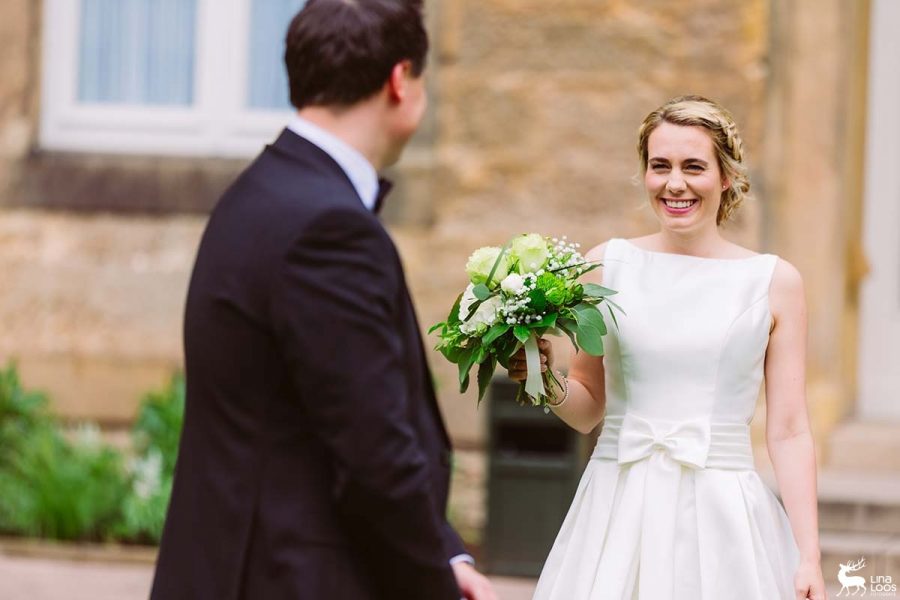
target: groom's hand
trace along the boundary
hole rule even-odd
[[[525,381],[527,377],[526,349],[522,348],[512,355],[509,360],[508,376],[515,381]],[[541,373],[546,372],[548,368],[552,367],[553,361],[553,351],[552,344],[544,338],[540,338],[538,342],[541,364]]]
[[[497,597],[490,582],[485,576],[481,574],[470,564],[466,562],[458,562],[452,565],[458,586],[465,600],[497,600]]]

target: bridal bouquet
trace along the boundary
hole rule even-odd
[[[459,368],[460,393],[467,391],[472,366],[478,365],[478,399],[480,403],[498,363],[507,369],[510,356],[525,346],[528,378],[520,387],[517,400],[524,405],[526,396],[534,406],[547,405],[545,383],[557,380],[550,369],[542,377],[537,340],[546,333],[567,335],[576,348],[598,357],[604,353],[602,337],[608,332],[599,305],[604,302],[623,310],[608,298],[618,292],[595,284],[577,282],[580,276],[600,266],[586,261],[578,250],[579,244],[531,233],[514,237],[503,247],[485,247],[477,249],[469,258],[466,268],[470,283],[454,304],[446,320],[433,326],[428,333],[439,330],[440,341],[435,348]],[[610,315],[618,327],[615,314],[608,308]]]

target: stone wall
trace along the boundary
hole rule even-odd
[[[709,96],[731,109],[743,131],[756,198],[748,203],[724,235],[755,250],[779,253],[802,269],[811,303],[810,403],[819,439],[853,405],[855,296],[862,272],[858,240],[858,171],[838,168],[844,158],[862,161],[848,108],[862,109],[848,75],[862,63],[854,55],[866,23],[855,8],[838,0],[780,3],[767,0],[434,0],[427,3],[433,44],[430,68],[431,115],[395,174],[399,184],[386,214],[404,259],[423,328],[443,318],[453,297],[466,284],[462,265],[475,246],[502,243],[516,232],[533,231],[568,236],[588,247],[612,237],[635,237],[658,229],[634,176],[637,172],[636,130],[645,114],[672,96],[691,92]],[[204,217],[170,213],[157,216],[34,208],[43,204],[27,181],[40,181],[46,160],[35,160],[40,72],[40,3],[32,0],[7,0],[0,5],[0,201],[0,257],[0,361],[17,357],[27,385],[48,390],[62,416],[127,423],[144,391],[162,384],[181,361],[181,317],[186,284]],[[484,521],[484,413],[475,411],[473,394],[458,395],[454,367],[432,355],[442,405],[459,452],[451,511],[469,540],[477,540]],[[761,441],[762,409],[753,435]],[[815,228],[808,226],[811,213],[822,214]],[[837,281],[841,298],[831,297]]]
[[[726,2],[706,0],[692,3],[561,0],[460,0],[441,3],[435,42],[438,58],[436,103],[439,126],[434,190],[435,222],[430,230],[396,230],[424,323],[442,320],[451,300],[466,282],[463,268],[468,253],[479,245],[502,244],[510,235],[527,230],[567,236],[589,248],[613,236],[631,237],[656,231],[657,225],[640,187],[632,181],[639,168],[635,149],[637,128],[647,113],[672,96],[693,92],[717,99],[733,111],[743,131],[753,173],[759,170],[763,151],[762,132],[765,103],[768,18],[766,1]],[[479,445],[483,437],[483,417],[474,411],[472,395],[460,399],[454,389],[455,370],[436,356],[434,362],[440,377],[442,397],[455,438],[464,445]],[[762,198],[748,203],[726,234],[736,241],[758,250]]]

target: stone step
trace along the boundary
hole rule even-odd
[[[830,436],[827,447],[827,462],[830,468],[849,471],[892,472],[900,476],[900,422],[849,421],[838,426]]]
[[[818,502],[820,530],[832,532],[900,534],[900,473],[882,472],[853,472],[828,468],[818,472]],[[778,493],[774,475],[770,470],[760,470],[760,475],[767,485]]]
[[[818,482],[819,512],[820,528],[824,531],[838,531],[879,533],[900,535],[900,474],[884,472],[851,472],[828,469],[819,473]]]
[[[890,534],[830,532],[822,532],[820,536],[823,576],[827,582],[837,582],[840,565],[865,558],[865,567],[851,574],[864,577],[867,582],[871,582],[871,577],[891,578],[893,584],[897,586],[900,581],[900,535]]]

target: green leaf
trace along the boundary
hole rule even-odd
[[[545,293],[541,289],[536,289],[531,291],[529,295],[531,308],[536,312],[543,312],[547,306],[547,301]]]
[[[509,358],[518,348],[519,344],[518,340],[513,336],[505,336],[507,337],[502,337],[496,346],[496,356],[498,363],[505,368],[509,368]]]
[[[477,377],[479,389],[477,403],[480,404],[487,390],[494,373],[498,361],[492,356],[479,365],[478,375]]]
[[[568,319],[559,319],[557,325],[569,338],[576,351],[580,348],[576,340],[577,325],[576,321]]]
[[[464,363],[460,362],[458,366],[459,367],[460,393],[461,395],[467,391],[469,383],[469,372],[468,368],[464,368]],[[468,367],[472,367],[469,364]]]
[[[459,363],[460,359],[466,351],[466,349],[453,345],[450,346],[442,347],[439,350],[444,357],[450,362],[455,364]]]
[[[483,284],[479,284],[473,287],[473,292],[475,296],[478,300],[483,301],[487,300],[491,295],[490,290],[487,285]]]
[[[575,307],[576,318],[579,327],[589,326],[598,330],[601,336],[607,334],[607,328],[604,320],[598,308],[594,305],[583,303]]]
[[[430,335],[431,334],[442,327],[446,326],[446,322],[439,322],[434,325],[430,328],[429,329],[427,333]]]
[[[507,332],[511,327],[511,325],[506,323],[500,323],[493,325],[483,337],[481,341],[482,345],[487,346],[494,342],[498,338]]]
[[[496,259],[494,264],[489,274],[485,283],[486,286],[490,286],[497,269],[500,263],[504,256],[507,252],[513,240],[509,240],[502,248]]]
[[[604,297],[616,294],[619,292],[600,285],[589,283],[583,284],[585,294],[594,297]]]
[[[520,342],[524,343],[531,336],[531,332],[528,326],[522,325],[515,325],[514,330],[514,335]]]
[[[576,336],[578,344],[585,352],[594,356],[603,356],[604,350],[601,332],[589,324],[583,326],[579,324],[576,331]]]
[[[463,294],[460,294],[457,298],[452,308],[448,317],[447,322],[450,325],[457,324],[461,322],[459,315],[459,309],[461,301]]]
[[[540,320],[532,323],[528,325],[528,328],[534,330],[534,329],[547,328],[555,326],[558,317],[558,313],[554,312],[546,315]]]
[[[468,387],[469,381],[469,372],[472,366],[475,362],[475,359],[477,348],[469,348],[460,356],[458,364],[459,373],[460,393],[465,393]]]

